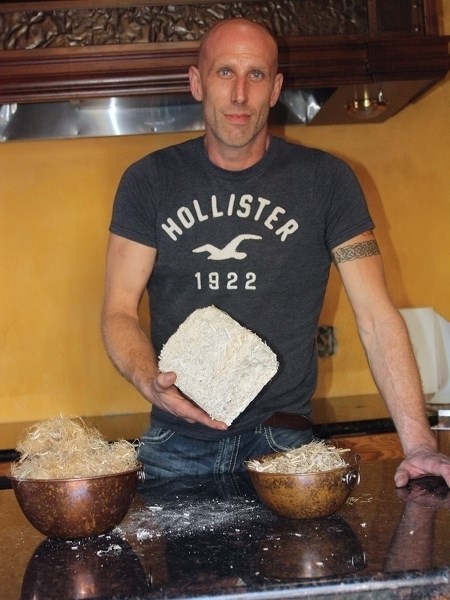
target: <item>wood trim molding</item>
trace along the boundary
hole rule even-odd
[[[145,94],[175,93],[188,91],[188,67],[196,61],[198,42],[174,42],[168,43],[69,48],[39,49],[30,52],[18,51],[0,52],[0,103],[31,102]],[[444,77],[450,67],[448,49],[449,35],[419,39],[401,38],[379,41],[325,39],[320,41],[291,38],[280,41],[280,70],[285,74],[285,86],[293,89],[334,87],[346,84],[369,83],[382,80],[429,79],[436,80]]]

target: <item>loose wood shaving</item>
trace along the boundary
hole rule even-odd
[[[11,464],[11,474],[18,479],[54,479],[77,478],[114,474],[133,469],[138,466],[137,454],[133,444],[125,440],[119,440],[113,443],[109,443],[101,435],[97,429],[86,426],[81,418],[73,419],[61,416],[57,418],[37,423],[28,429],[25,439],[19,442],[16,449],[21,454],[20,458]]]
[[[349,449],[341,449],[320,440],[315,440],[310,443],[293,450],[274,454],[261,460],[251,460],[247,462],[247,466],[254,471],[275,473],[292,474],[297,474],[329,471],[334,469],[348,466],[348,463],[342,458],[342,454],[349,451]]]
[[[373,498],[373,497],[368,494],[364,494],[358,497],[351,496],[346,500],[346,504],[352,505],[358,502],[364,503],[368,503],[372,502]]]

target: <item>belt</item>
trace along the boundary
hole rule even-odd
[[[272,416],[262,423],[263,426],[297,430],[306,430],[312,428],[312,421],[306,416],[293,413],[281,412],[275,412]]]

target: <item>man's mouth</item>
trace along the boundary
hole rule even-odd
[[[228,113],[230,114],[225,114],[225,118],[230,122],[236,124],[245,124],[249,121],[250,117],[250,115],[246,113],[247,114],[235,113]]]

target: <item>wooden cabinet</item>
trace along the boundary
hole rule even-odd
[[[395,459],[404,457],[398,434],[394,433],[382,433],[380,434],[369,434],[349,436],[337,436],[334,440],[338,446],[347,448],[361,455],[363,461],[367,461],[385,459]]]

